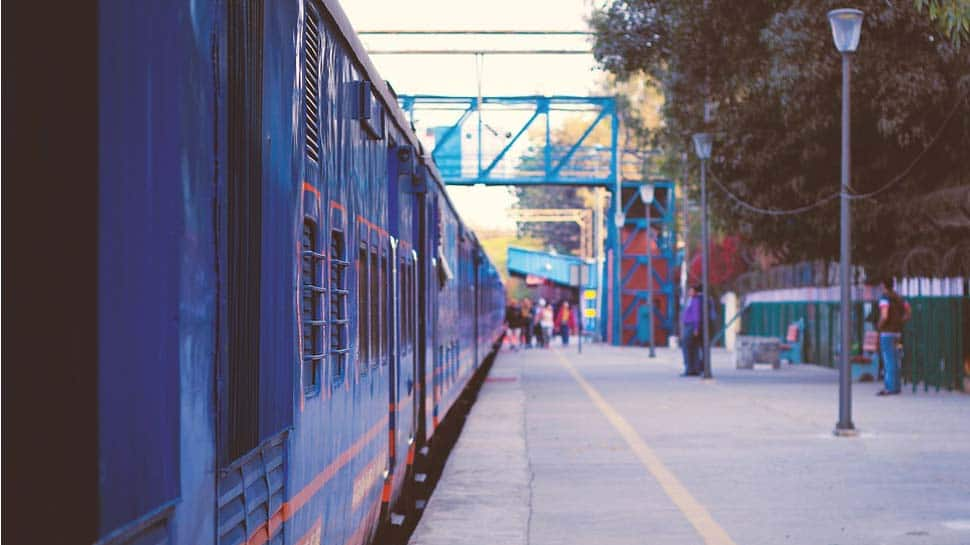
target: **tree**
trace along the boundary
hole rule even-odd
[[[526,209],[550,209],[592,208],[594,204],[593,190],[587,187],[543,185],[545,186],[517,186],[515,192],[518,200],[515,207]],[[531,237],[542,241],[547,248],[563,254],[579,254],[581,247],[579,226],[573,223],[525,222],[519,224],[519,236]],[[554,129],[550,137],[553,146],[568,147],[577,141],[593,120],[591,115],[574,115],[564,119],[559,127]],[[529,134],[529,138],[533,145],[534,152],[523,157],[520,162],[528,169],[536,169],[543,159],[543,152],[545,141],[544,129],[536,129]],[[601,121],[588,136],[584,142],[584,146],[608,145],[610,140],[609,124]]]
[[[593,14],[594,53],[604,68],[622,79],[643,74],[658,82],[664,94],[664,125],[657,139],[667,153],[665,165],[671,175],[679,174],[679,157],[691,133],[703,130],[716,134],[714,154],[710,163],[711,201],[714,224],[771,252],[780,261],[838,257],[838,213],[836,203],[840,155],[840,64],[825,14],[837,4],[812,0],[754,0],[728,3],[699,0],[616,0]],[[935,23],[920,15],[916,4],[867,0],[859,7],[866,13],[861,43],[853,65],[852,148],[852,190],[861,195],[888,188],[853,204],[854,261],[873,268],[892,268],[889,258],[917,229],[906,221],[908,206],[930,191],[970,183],[970,100],[970,53],[943,35]],[[953,245],[968,235],[964,230],[936,230],[933,236]],[[805,213],[765,215],[751,209],[787,210],[822,202]]]
[[[966,0],[915,0],[916,8],[921,11],[926,8],[931,21],[937,23],[939,29],[948,36],[952,43],[957,47],[970,36],[970,1]]]
[[[517,208],[532,209],[553,209],[584,208],[584,199],[581,193],[589,190],[573,186],[517,186],[516,191],[518,199]],[[533,238],[541,241],[546,250],[551,250],[563,254],[579,254],[581,248],[580,229],[575,223],[521,222],[519,226],[519,236]]]

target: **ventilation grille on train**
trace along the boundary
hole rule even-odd
[[[312,10],[308,8],[305,16],[303,34],[304,66],[303,65],[304,86],[305,149],[308,157],[318,162],[320,155],[319,66],[321,47],[318,18]]]
[[[240,545],[254,539],[270,545],[282,544],[284,540],[282,528],[282,507],[284,499],[285,467],[285,448],[286,434],[283,433],[247,455],[221,474],[218,483],[218,545]]]

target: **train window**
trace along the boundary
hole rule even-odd
[[[400,327],[399,325],[401,340],[400,345],[402,353],[409,353],[410,343],[410,337],[408,334],[409,329],[410,307],[409,278],[409,266],[405,259],[401,258],[399,264],[400,276],[400,284],[399,288],[400,292],[399,305]]]
[[[412,261],[409,268],[409,285],[408,289],[410,298],[408,312],[410,316],[408,334],[413,349],[414,347],[417,320],[419,315],[418,311],[418,307],[416,287],[416,264]]]
[[[339,384],[344,379],[347,357],[349,350],[349,329],[348,308],[347,269],[349,264],[347,260],[344,233],[334,228],[331,233],[330,258],[330,357],[331,373],[334,384]]]
[[[409,303],[408,308],[409,320],[408,337],[413,349],[414,347],[416,326],[418,315],[418,308],[416,288],[416,264],[412,261],[409,267],[409,283],[408,287],[409,297]]]
[[[444,344],[439,344],[437,354],[436,361],[437,365],[433,375],[436,383],[440,385],[444,383],[445,375],[444,376],[445,364],[444,366],[445,359]]]
[[[409,262],[406,267],[407,275],[407,282],[405,287],[407,298],[407,303],[404,311],[408,318],[406,333],[407,344],[409,349],[413,350],[413,346],[414,340],[411,331],[413,326],[412,324],[414,308],[414,294],[412,290],[413,268],[412,264]]]
[[[419,303],[418,280],[418,266],[417,261],[412,261],[411,266],[410,282],[411,304],[411,321],[409,335],[413,343],[417,341],[417,331],[418,321],[422,315],[422,308]]]
[[[303,225],[301,266],[302,280],[301,314],[302,322],[302,377],[304,393],[308,397],[320,392],[322,362],[324,358],[323,345],[324,328],[323,305],[324,290],[321,275],[321,261],[325,256],[317,250],[317,224],[308,218]]]
[[[306,155],[314,161],[319,162],[320,150],[320,139],[319,86],[320,77],[319,66],[321,43],[319,29],[319,19],[314,9],[308,3],[303,26],[303,58],[304,102],[305,144]]]
[[[414,295],[412,286],[413,278],[413,268],[410,262],[406,268],[407,272],[407,281],[405,286],[407,297],[407,303],[404,308],[404,312],[407,316],[407,327],[405,333],[408,346],[413,349],[413,337],[411,333],[413,325],[414,313],[414,304],[415,306]]]
[[[366,242],[360,249],[359,254],[357,276],[358,274],[358,311],[357,315],[358,329],[358,337],[359,373],[365,374],[370,357],[370,322],[368,318],[369,313],[368,280],[368,252]]]
[[[389,317],[391,286],[389,264],[386,245],[382,245],[381,254],[381,261],[382,281],[380,285],[382,294],[381,309],[382,320],[380,325],[381,365],[387,365],[388,362],[390,321]]]
[[[381,357],[380,349],[380,306],[379,302],[380,286],[378,259],[375,248],[370,254],[370,312],[370,333],[371,355],[372,357],[370,361],[373,366],[377,366]]]

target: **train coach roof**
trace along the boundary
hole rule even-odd
[[[414,149],[421,151],[421,160],[437,184],[449,207],[465,231],[472,232],[463,222],[447,192],[441,174],[431,157],[423,153],[424,149],[411,127],[395,96],[372,62],[363,45],[341,6],[337,0],[319,0],[337,27],[350,49],[353,56],[362,68],[366,76],[386,108],[393,122],[407,139]],[[477,237],[474,237],[476,244],[478,244]]]

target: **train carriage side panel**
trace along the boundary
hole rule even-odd
[[[99,62],[99,162],[98,369],[99,536],[126,530],[131,522],[171,505],[180,493],[179,381],[180,241],[184,231],[181,209],[182,194],[178,167],[181,157],[181,110],[178,94],[159,93],[153,77],[175,76],[187,59],[181,55],[169,55],[150,47],[150,36],[157,31],[173,47],[185,47],[187,40],[177,15],[165,14],[158,3],[143,8],[159,16],[158,25],[150,28],[138,25],[135,10],[103,9],[99,12],[100,41]],[[154,433],[141,433],[142,425],[149,425]],[[120,42],[130,46],[120,50],[112,45]],[[149,65],[157,66],[157,74],[143,68]],[[123,84],[126,76],[138,83]],[[154,256],[144,249],[153,248]]]
[[[215,494],[211,468],[215,465],[215,408],[212,404],[215,355],[219,349],[215,327],[219,309],[216,247],[219,236],[215,229],[213,204],[223,183],[217,157],[218,142],[224,142],[215,82],[222,77],[212,53],[223,47],[218,38],[222,15],[206,3],[175,9],[161,2],[140,3],[135,7],[116,2],[103,2],[99,14],[100,51],[99,58],[100,257],[99,286],[100,537],[128,542],[168,538],[179,544],[212,541]],[[165,83],[179,80],[177,88]]]

